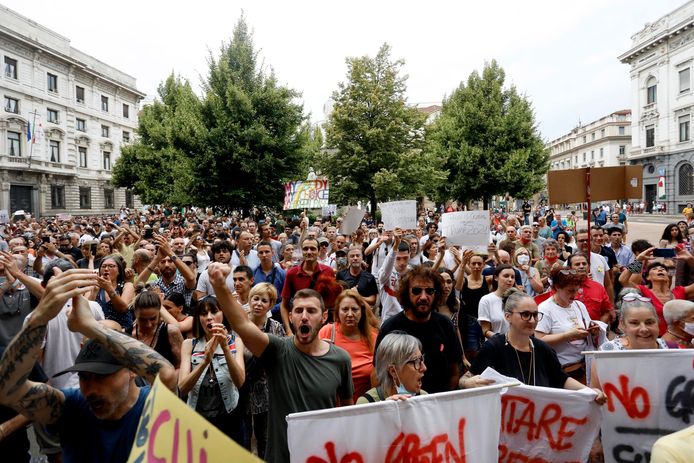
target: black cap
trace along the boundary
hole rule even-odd
[[[107,349],[97,342],[90,340],[83,346],[78,355],[73,366],[58,373],[52,377],[56,377],[71,372],[87,372],[102,375],[109,375],[125,367]]]

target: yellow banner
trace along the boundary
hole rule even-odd
[[[157,378],[147,398],[139,423],[136,438],[131,451],[128,463],[162,463],[185,462],[216,463],[214,462],[257,463],[262,461],[237,444],[180,400]]]

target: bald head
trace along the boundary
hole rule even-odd
[[[510,254],[506,251],[502,250],[498,250],[498,255],[500,263],[505,264],[510,264],[511,262],[511,258]]]

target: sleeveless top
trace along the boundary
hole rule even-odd
[[[490,290],[487,284],[486,278],[483,275],[482,280],[482,284],[479,288],[473,289],[468,288],[468,278],[464,279],[463,287],[460,294],[461,308],[465,314],[475,318],[478,318],[478,307],[480,299],[485,295],[489,294]]]
[[[161,355],[173,365],[176,365],[175,358],[173,354],[168,334],[168,324],[165,322],[160,322],[156,329],[155,336],[156,334],[156,341],[152,347],[155,351]],[[135,328],[137,331],[137,325],[135,322]]]
[[[113,320],[120,324],[122,329],[127,333],[131,332],[132,330],[134,318],[132,309],[130,308],[124,313],[118,311],[114,309],[113,304],[111,300],[106,301],[106,293],[104,289],[99,289],[99,290],[96,296],[96,302],[101,306],[106,320]],[[115,290],[118,295],[122,295],[124,284],[120,283],[116,286]]]

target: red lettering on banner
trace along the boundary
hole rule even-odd
[[[498,463],[551,463],[550,461],[540,457],[535,457],[527,456],[521,453],[510,451],[507,446],[503,445],[499,445],[499,456]],[[574,461],[568,461],[565,463],[578,463],[580,462]]]
[[[364,460],[360,453],[354,452],[350,452],[346,454],[339,460],[337,458],[335,448],[335,444],[332,442],[327,442],[324,446],[327,452],[327,460],[316,456],[312,456],[307,459],[305,463],[364,463]]]
[[[608,399],[607,403],[608,411],[614,412],[616,407],[613,396],[622,404],[629,417],[633,419],[644,419],[650,415],[650,400],[647,390],[640,386],[634,387],[630,392],[629,387],[629,378],[625,375],[619,375],[620,390],[613,383],[605,383],[603,389]]]
[[[408,434],[400,433],[391,444],[385,459],[385,463],[404,463],[424,461],[446,463],[466,463],[464,433],[466,418],[460,418],[458,426],[458,448],[457,450],[449,439],[447,432],[434,436],[429,444],[422,446],[420,437],[416,434]]]
[[[521,433],[521,427],[526,429],[525,434],[528,441],[546,439],[551,449],[555,451],[562,451],[574,448],[571,439],[575,434],[577,429],[588,422],[588,418],[584,417],[579,419],[563,415],[560,405],[553,403],[546,404],[539,413],[539,417],[536,416],[536,405],[531,399],[506,393],[502,397],[501,431],[509,435]]]

